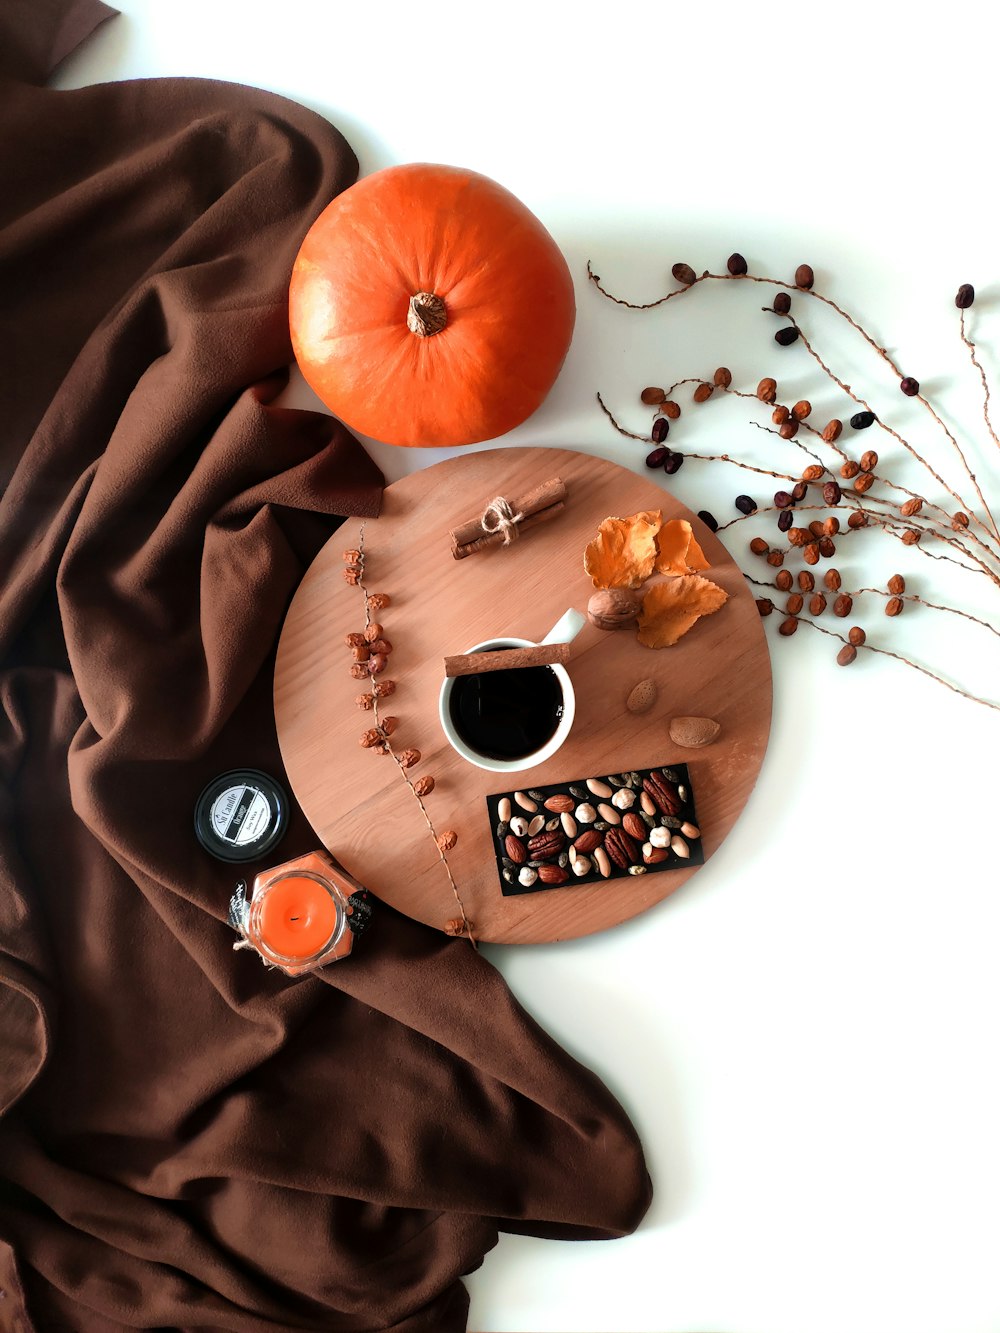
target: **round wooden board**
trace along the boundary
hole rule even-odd
[[[432,774],[437,785],[425,803],[436,830],[455,829],[459,842],[447,857],[477,939],[506,943],[552,942],[609,928],[642,912],[680,887],[697,867],[504,898],[500,891],[485,798],[490,793],[675,762],[688,763],[707,859],[730,832],[750,794],[764,757],[772,711],[769,651],[752,595],[726,548],[694,515],[651,480],[610,462],[571,450],[506,448],[454,457],[388,486],[381,516],[365,523],[365,586],[392,598],[378,618],[394,647],[386,674],[398,684],[384,711],[400,719],[393,745],[418,748],[423,758],[409,775]],[[353,701],[367,686],[351,677],[346,632],[365,628],[364,592],[344,581],[342,551],[359,545],[361,520],[349,519],[309,568],[290,606],[278,647],[274,693],[277,734],[291,787],[325,846],[366,886],[402,912],[438,928],[460,913],[427,822],[394,760],[362,749],[357,742],[373,718]],[[583,611],[594,588],[582,565],[583,551],[603,518],[644,509],[690,519],[711,567],[705,575],[728,590],[729,601],[670,648],[654,651],[640,646],[633,631],[600,632],[588,624],[574,642],[569,668],[578,700],[573,733],[555,756],[511,779],[473,767],[453,753],[437,718],[443,658],[497,635],[540,640],[570,606]],[[568,486],[566,510],[513,544],[454,561],[447,533],[497,494],[515,497],[558,475]],[[721,722],[720,738],[702,749],[682,750],[668,739],[668,722],[674,715],[705,715]],[[659,685],[656,706],[644,716],[630,715],[623,705],[632,684],[649,676]]]

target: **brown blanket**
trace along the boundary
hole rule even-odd
[[[310,220],[358,171],[353,152],[335,129],[300,106],[256,90],[199,80],[142,80],[61,93],[42,86],[53,65],[111,12],[93,0],[0,0],[0,962],[0,1327],[99,1333],[126,1328],[261,1330],[463,1330],[468,1302],[459,1277],[478,1265],[502,1228],[564,1238],[617,1236],[637,1226],[650,1200],[637,1136],[614,1098],[528,1018],[481,955],[385,908],[351,960],[295,983],[234,949],[225,909],[236,875],[198,848],[191,825],[196,794],[213,774],[249,764],[281,776],[270,698],[275,637],[298,578],[343,514],[376,514],[383,479],[354,439],[330,418],[275,407],[289,357],[284,298],[293,255]],[[300,811],[294,811],[280,860],[317,845]]]

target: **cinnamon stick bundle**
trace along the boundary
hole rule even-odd
[[[567,493],[566,484],[559,478],[552,478],[509,503],[511,514],[520,517],[513,525],[517,536],[534,526],[555,516],[563,509]],[[484,528],[484,517],[493,502],[492,498],[484,502],[482,512],[476,517],[457,526],[450,534],[453,558],[461,559],[483,548],[506,544],[505,524],[490,532],[488,525]]]

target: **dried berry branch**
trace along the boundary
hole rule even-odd
[[[640,401],[656,410],[650,436],[626,429],[597,394],[601,409],[621,435],[657,446],[646,456],[646,465],[675,475],[686,459],[726,463],[791,485],[774,493],[774,503],[761,505],[748,494],[735,497],[739,516],[720,525],[710,513],[700,510],[699,517],[714,531],[723,531],[748,519],[775,514],[785,544],[774,546],[757,536],[749,543],[750,551],[779,572],[769,583],[746,576],[749,582],[788,594],[778,635],[791,638],[803,618],[825,633],[832,633],[803,615],[807,595],[812,618],[827,611],[829,591],[834,597],[833,615],[849,616],[855,596],[877,593],[885,600],[884,613],[892,620],[907,606],[957,615],[1000,637],[1000,629],[968,611],[906,591],[902,575],[893,575],[886,588],[863,587],[855,594],[842,589],[839,572],[831,566],[822,574],[824,591],[817,589],[812,567],[836,554],[836,540],[866,528],[886,535],[927,557],[985,577],[1000,588],[1000,532],[985,494],[957,440],[911,377],[904,376],[888,352],[841,306],[813,290],[814,275],[809,265],[799,265],[794,284],[749,274],[743,256],[733,254],[727,264],[728,274],[697,273],[687,264],[675,264],[672,272],[680,287],[663,298],[640,305],[613,296],[587,266],[590,278],[606,298],[633,309],[649,309],[688,291],[703,281],[740,279],[769,284],[780,289],[766,312],[786,320],[773,338],[783,348],[800,341],[825,377],[861,409],[850,418],[850,428],[860,432],[878,423],[959,507],[956,511],[878,470],[879,454],[868,448],[856,459],[839,443],[845,424],[835,417],[821,430],[808,421],[813,405],[804,399],[789,407],[778,402],[777,381],[766,376],[753,393],[733,385],[731,371],[719,366],[711,379],[688,375],[667,389],[643,388]],[[791,292],[808,294],[828,305],[865,339],[897,376],[902,394],[918,399],[942,430],[971,480],[988,525],[922,452],[881,419],[866,400],[840,378],[820,355],[791,311]],[[671,395],[684,384],[694,384],[693,403],[702,405],[718,394],[757,400],[770,408],[772,425],[750,423],[805,452],[813,461],[799,477],[725,454],[683,453],[667,441],[683,410]],[[866,644],[864,630],[854,626],[838,655],[841,666],[855,661],[860,646],[906,664],[970,700],[1000,711],[1000,705],[972,694],[925,667],[891,650]],[[973,303],[973,288],[964,285],[955,300],[962,314],[961,334],[984,387],[984,418],[992,444],[999,445],[989,416],[989,385],[965,328],[964,310]],[[784,559],[797,553],[806,566],[798,575],[798,590]],[[761,615],[769,615],[776,607],[770,597],[757,599]],[[955,554],[927,549],[932,543],[947,547]],[[805,514],[823,512],[826,516],[806,523]],[[805,446],[801,433],[815,441],[815,449]],[[849,514],[842,529],[836,512]]]
[[[422,797],[434,791],[434,779],[428,775],[412,780],[409,771],[422,757],[417,749],[406,748],[397,753],[391,738],[397,727],[397,718],[382,715],[383,700],[396,691],[394,682],[377,680],[385,661],[376,669],[372,664],[376,656],[387,658],[392,646],[383,636],[382,625],[371,618],[373,610],[379,612],[391,603],[387,594],[369,592],[365,583],[366,554],[365,549],[365,523],[361,523],[358,548],[344,552],[346,580],[360,589],[365,600],[365,629],[362,637],[368,648],[350,642],[358,636],[348,634],[348,644],[358,653],[366,653],[361,665],[367,666],[373,682],[371,694],[362,694],[356,701],[359,707],[373,713],[376,726],[365,732],[360,740],[363,747],[391,756],[416,802],[435,846],[461,915],[461,923],[447,922],[445,929],[451,935],[465,934],[474,948],[478,948],[464,904],[446,854],[457,843],[457,835],[451,830],[438,834]]]

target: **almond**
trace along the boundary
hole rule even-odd
[[[557,865],[544,864],[538,867],[538,877],[541,882],[547,885],[559,885],[567,882],[569,878],[568,872],[563,868]]]
[[[711,743],[719,735],[721,728],[720,724],[712,718],[692,716],[673,717],[669,726],[669,736],[674,743],[687,748],[696,748]]]
[[[544,801],[544,808],[551,812],[560,814],[566,812],[572,812],[575,807],[576,802],[571,796],[560,794],[555,794]]]
[[[633,687],[626,700],[626,708],[630,713],[641,714],[648,712],[654,704],[657,696],[657,685],[652,679],[644,679]]]
[[[636,814],[630,811],[623,815],[622,820],[622,828],[641,843],[645,841],[647,836],[647,827],[643,820]]]
[[[599,831],[592,829],[588,829],[578,836],[573,844],[576,851],[582,854],[591,852],[602,844],[602,835]]]

